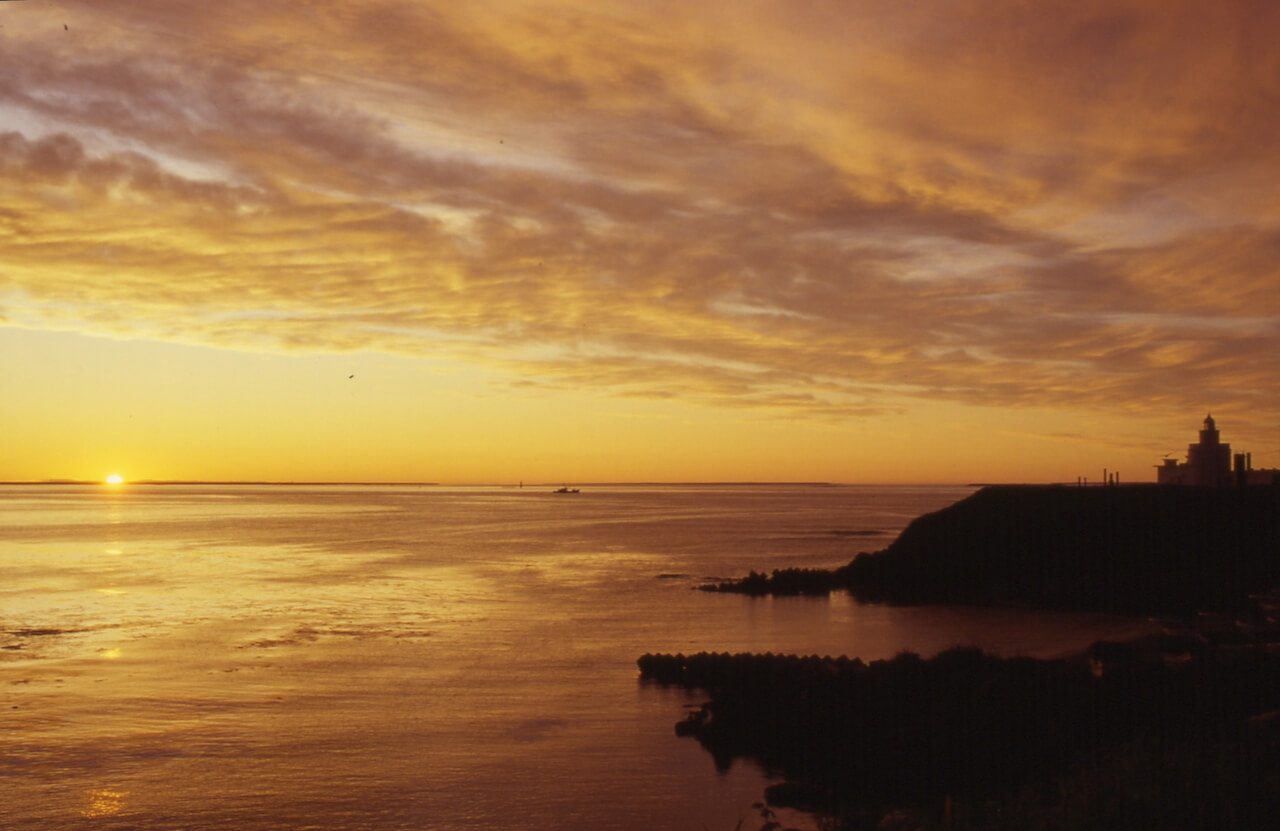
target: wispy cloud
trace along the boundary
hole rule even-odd
[[[0,136],[0,292],[8,325],[51,326],[257,348],[447,353],[500,368],[515,386],[586,387],[628,396],[679,398],[829,418],[880,412],[904,395],[996,406],[1193,407],[1206,398],[1275,415],[1280,407],[1280,303],[1274,290],[1280,227],[1279,59],[1268,39],[1280,13],[1270,2],[978,4],[790,3],[315,3],[302,6],[124,0],[110,4],[63,2],[67,31],[36,12],[10,16],[0,35],[0,104],[12,129]]]

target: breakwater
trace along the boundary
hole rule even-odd
[[[787,569],[702,587],[707,590],[781,594],[814,593],[844,588],[862,600],[909,604],[1013,604],[1046,608],[1091,610],[1135,614],[1189,614],[1201,611],[1239,613],[1248,606],[1250,596],[1280,585],[1280,487],[1218,488],[1139,486],[1093,487],[1050,486],[992,486],[944,509],[916,518],[887,549],[861,554],[839,569]]]

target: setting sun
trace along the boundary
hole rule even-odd
[[[119,485],[124,483],[124,479],[120,474],[112,473],[105,478],[105,483],[111,485]]]

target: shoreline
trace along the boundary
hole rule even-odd
[[[766,802],[844,821],[847,827],[876,827],[876,819],[906,812],[916,828],[1110,827],[1108,817],[1127,813],[1136,827],[1191,828],[1254,827],[1203,821],[1228,815],[1264,820],[1280,808],[1280,638],[1243,647],[1213,646],[1171,656],[1138,643],[1098,642],[1082,653],[1058,659],[1000,658],[973,647],[954,647],[926,660],[911,652],[867,664],[857,658],[751,654],[643,655],[637,661],[642,682],[705,691],[710,699],[675,725],[676,735],[696,739],[723,771],[738,759],[750,759],[783,781],[766,789]]]

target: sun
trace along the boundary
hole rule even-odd
[[[124,483],[124,479],[120,474],[112,473],[105,477],[105,483],[109,485],[120,485]]]

